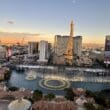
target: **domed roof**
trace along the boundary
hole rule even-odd
[[[31,105],[31,102],[27,100],[23,99],[19,98],[21,99],[16,100],[11,102],[8,107],[9,109],[10,110],[28,110]]]

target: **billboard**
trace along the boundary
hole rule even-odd
[[[108,36],[106,36],[105,45],[104,60],[104,63],[109,64],[110,64],[110,35]]]

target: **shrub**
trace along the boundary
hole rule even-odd
[[[37,101],[42,99],[43,95],[42,91],[39,90],[35,90],[32,97],[33,101]]]
[[[84,103],[84,107],[88,110],[95,110],[95,108],[93,104],[91,103]]]
[[[65,93],[66,91],[65,96],[65,97],[67,100],[74,101],[75,94],[74,93],[72,89],[73,88],[67,88],[69,89],[65,89]]]
[[[17,87],[12,86],[14,87],[9,87],[10,92],[11,91],[15,91],[19,90],[19,88]]]
[[[104,110],[104,107],[100,105],[98,105],[98,107],[94,110]]]
[[[52,93],[50,93],[44,96],[46,98],[44,99],[51,100],[55,98],[55,95]]]
[[[89,97],[94,97],[95,95],[95,93],[89,90],[86,90],[86,96]]]

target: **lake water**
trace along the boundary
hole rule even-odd
[[[52,92],[57,95],[63,95],[64,93],[64,91],[62,90],[51,90],[44,88],[43,88],[39,85],[39,81],[43,79],[41,77],[37,77],[35,80],[31,80],[31,81],[25,79],[26,75],[26,73],[24,72],[20,72],[13,70],[10,78],[8,82],[8,86],[14,86],[22,88],[28,88],[26,89],[36,90],[36,89],[44,91],[42,92],[44,93],[48,93]],[[75,88],[82,88],[87,89],[93,91],[98,91],[106,89],[110,89],[110,83],[98,83],[88,82],[84,82],[76,81],[78,82],[74,81],[70,81],[70,87]]]

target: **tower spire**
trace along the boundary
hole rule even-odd
[[[74,28],[74,24],[73,21],[71,21],[70,26],[70,35],[68,39],[67,50],[66,48],[65,55],[66,63],[70,65],[74,64],[73,63],[73,44],[74,38],[73,40],[74,34],[74,30],[73,32]]]
[[[73,37],[73,32],[74,24],[72,19],[70,26],[70,36]]]

